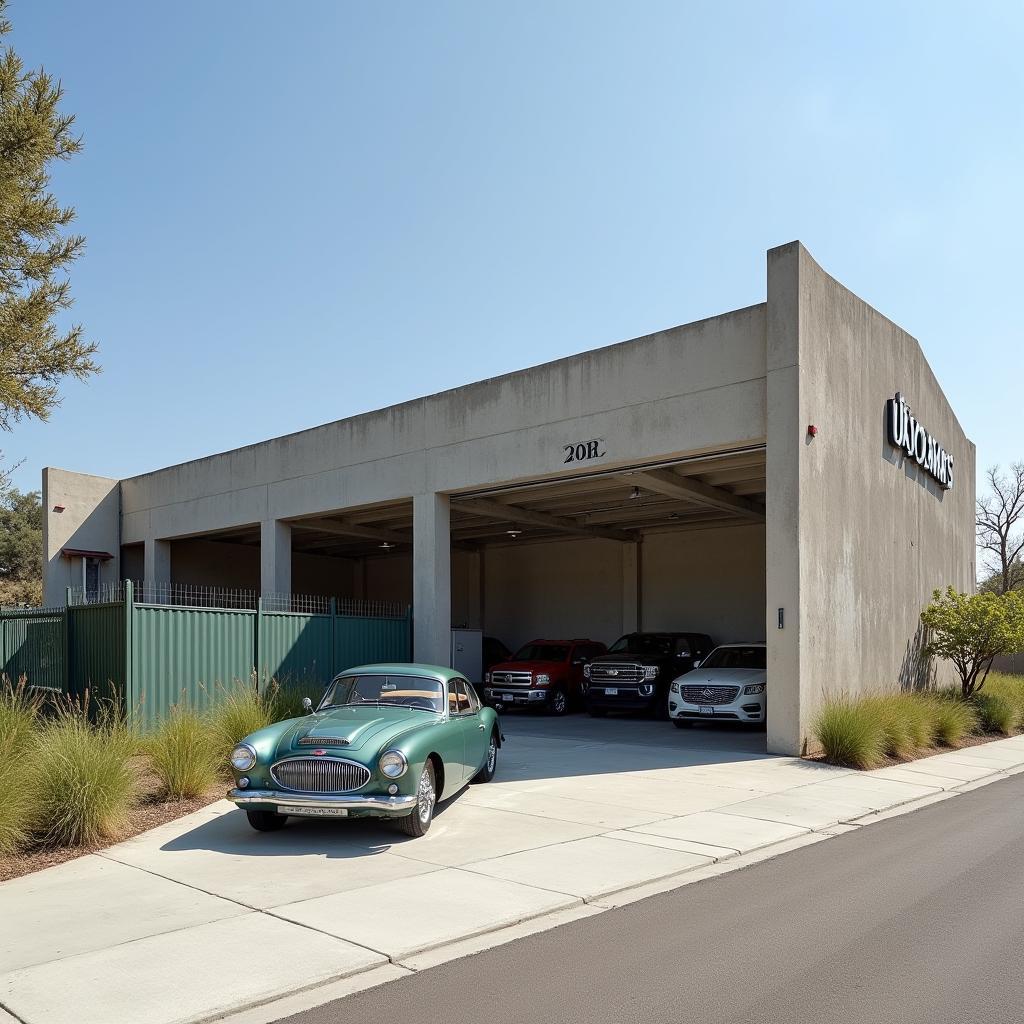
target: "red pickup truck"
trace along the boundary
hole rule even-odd
[[[558,641],[539,639],[526,644],[509,660],[496,664],[485,675],[484,697],[486,702],[499,711],[517,705],[548,709],[553,715],[564,715],[573,706],[583,706],[583,666],[592,659],[605,653],[606,647],[600,642],[584,639]]]

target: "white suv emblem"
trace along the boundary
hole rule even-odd
[[[713,691],[706,687],[702,691],[702,696],[707,699],[713,696]]]

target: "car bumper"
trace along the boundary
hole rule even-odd
[[[691,704],[683,700],[676,694],[671,694],[669,700],[669,714],[672,719],[679,718],[687,720],[702,721],[720,720],[753,723],[761,723],[765,722],[766,706],[764,695],[739,695],[732,703],[712,706]]]
[[[505,706],[522,705],[543,706],[548,702],[549,694],[548,689],[502,689],[488,686],[485,690],[485,701],[492,707],[498,703]]]
[[[277,811],[281,807],[288,807],[288,815],[300,815],[307,812],[312,816],[319,816],[317,812],[344,809],[357,816],[403,816],[409,814],[416,806],[417,798],[415,794],[393,796],[353,794],[312,794],[288,793],[276,790],[244,789],[233,788],[226,794],[227,799],[242,807]],[[303,808],[298,811],[291,808]]]

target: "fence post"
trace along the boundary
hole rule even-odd
[[[260,683],[261,649],[263,607],[263,603],[262,596],[258,596],[257,601],[256,613],[254,620],[254,671],[256,689],[259,693]]]
[[[336,597],[331,596],[329,600],[329,613],[331,617],[330,648],[329,681],[333,679],[337,671],[336,666],[336,631],[337,601]]]
[[[132,580],[125,580],[123,584],[124,590],[124,674],[125,708],[126,714],[131,715],[136,711],[138,702],[134,691],[133,640],[134,600]]]

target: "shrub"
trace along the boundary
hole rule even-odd
[[[292,682],[282,684],[272,679],[269,684],[265,684],[262,690],[263,699],[267,704],[271,721],[275,722],[302,716],[306,713],[301,702],[308,696],[316,703],[316,696],[323,687],[317,684],[307,686]]]
[[[1015,730],[1018,719],[1018,710],[1010,700],[997,692],[977,691],[971,696],[971,701],[978,715],[982,730],[988,733],[999,733],[1003,735],[1012,735]]]
[[[243,682],[237,679],[231,686],[217,688],[214,695],[214,702],[209,712],[208,718],[219,757],[226,760],[230,750],[246,736],[272,723],[273,719],[270,703],[256,688],[254,682]]]
[[[951,698],[942,694],[932,696],[931,701],[936,729],[935,736],[937,742],[950,747],[956,747],[962,744],[965,739],[979,728],[979,718],[973,706],[960,698],[959,690],[954,690]]]
[[[30,840],[35,802],[36,771],[32,751],[37,735],[40,701],[28,692],[23,679],[16,685],[5,677],[0,682],[0,795],[0,854],[10,854]]]
[[[172,799],[191,799],[201,796],[215,783],[223,760],[223,750],[219,747],[209,722],[193,710],[176,705],[151,735],[146,738],[144,748],[149,757],[154,772],[160,781],[164,795]]]
[[[138,746],[138,739],[123,723],[112,703],[98,707],[91,723],[87,701],[85,708],[64,704],[41,730],[34,749],[37,772],[35,808],[35,829],[40,840],[47,845],[91,845],[101,840],[116,838],[122,829],[135,794],[136,774],[131,762]]]
[[[813,731],[824,750],[826,759],[834,763],[865,769],[875,768],[883,763],[887,744],[886,730],[876,708],[868,702],[839,699],[825,702],[813,723]]]

